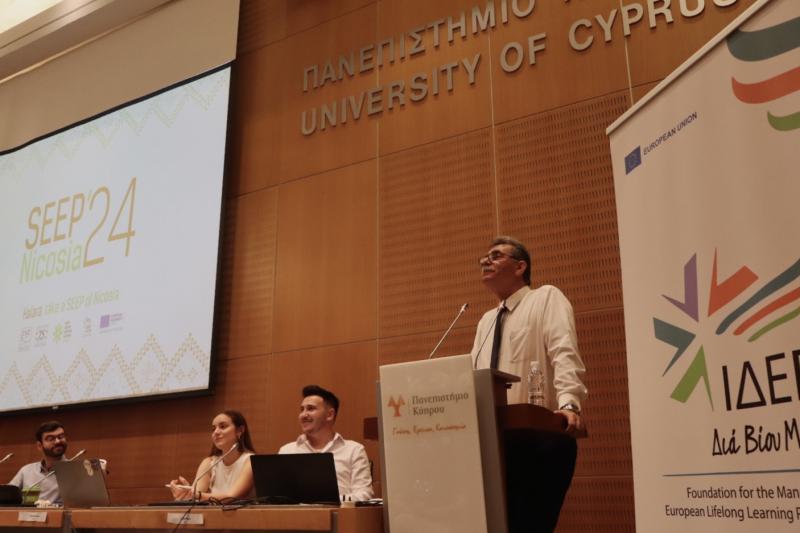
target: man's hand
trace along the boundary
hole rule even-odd
[[[562,416],[566,419],[567,425],[565,429],[565,432],[571,435],[577,434],[582,428],[582,423],[580,415],[573,411],[564,409],[555,411],[558,414]]]

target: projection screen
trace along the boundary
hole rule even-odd
[[[0,241],[4,246],[0,264],[0,412],[209,389],[209,383],[230,75],[227,65],[0,154]]]

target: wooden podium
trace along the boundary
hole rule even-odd
[[[495,533],[507,531],[506,502],[501,431],[528,428],[548,431],[563,431],[564,418],[546,409],[532,405],[507,405],[506,390],[511,383],[519,381],[519,377],[489,369],[473,370],[470,355],[381,366],[378,387],[378,419],[365,419],[364,437],[380,439],[381,461],[384,489],[384,526],[390,533],[415,533],[419,531]]]

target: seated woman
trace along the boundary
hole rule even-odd
[[[253,473],[249,457],[255,452],[244,416],[236,410],[225,410],[214,417],[212,424],[212,444],[210,455],[203,460],[198,467],[193,487],[182,475],[170,482],[169,486],[175,500],[190,500],[194,497],[199,500],[254,497]]]

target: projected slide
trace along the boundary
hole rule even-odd
[[[0,411],[208,389],[230,70],[223,69],[0,156],[0,240],[4,249],[0,255]]]

